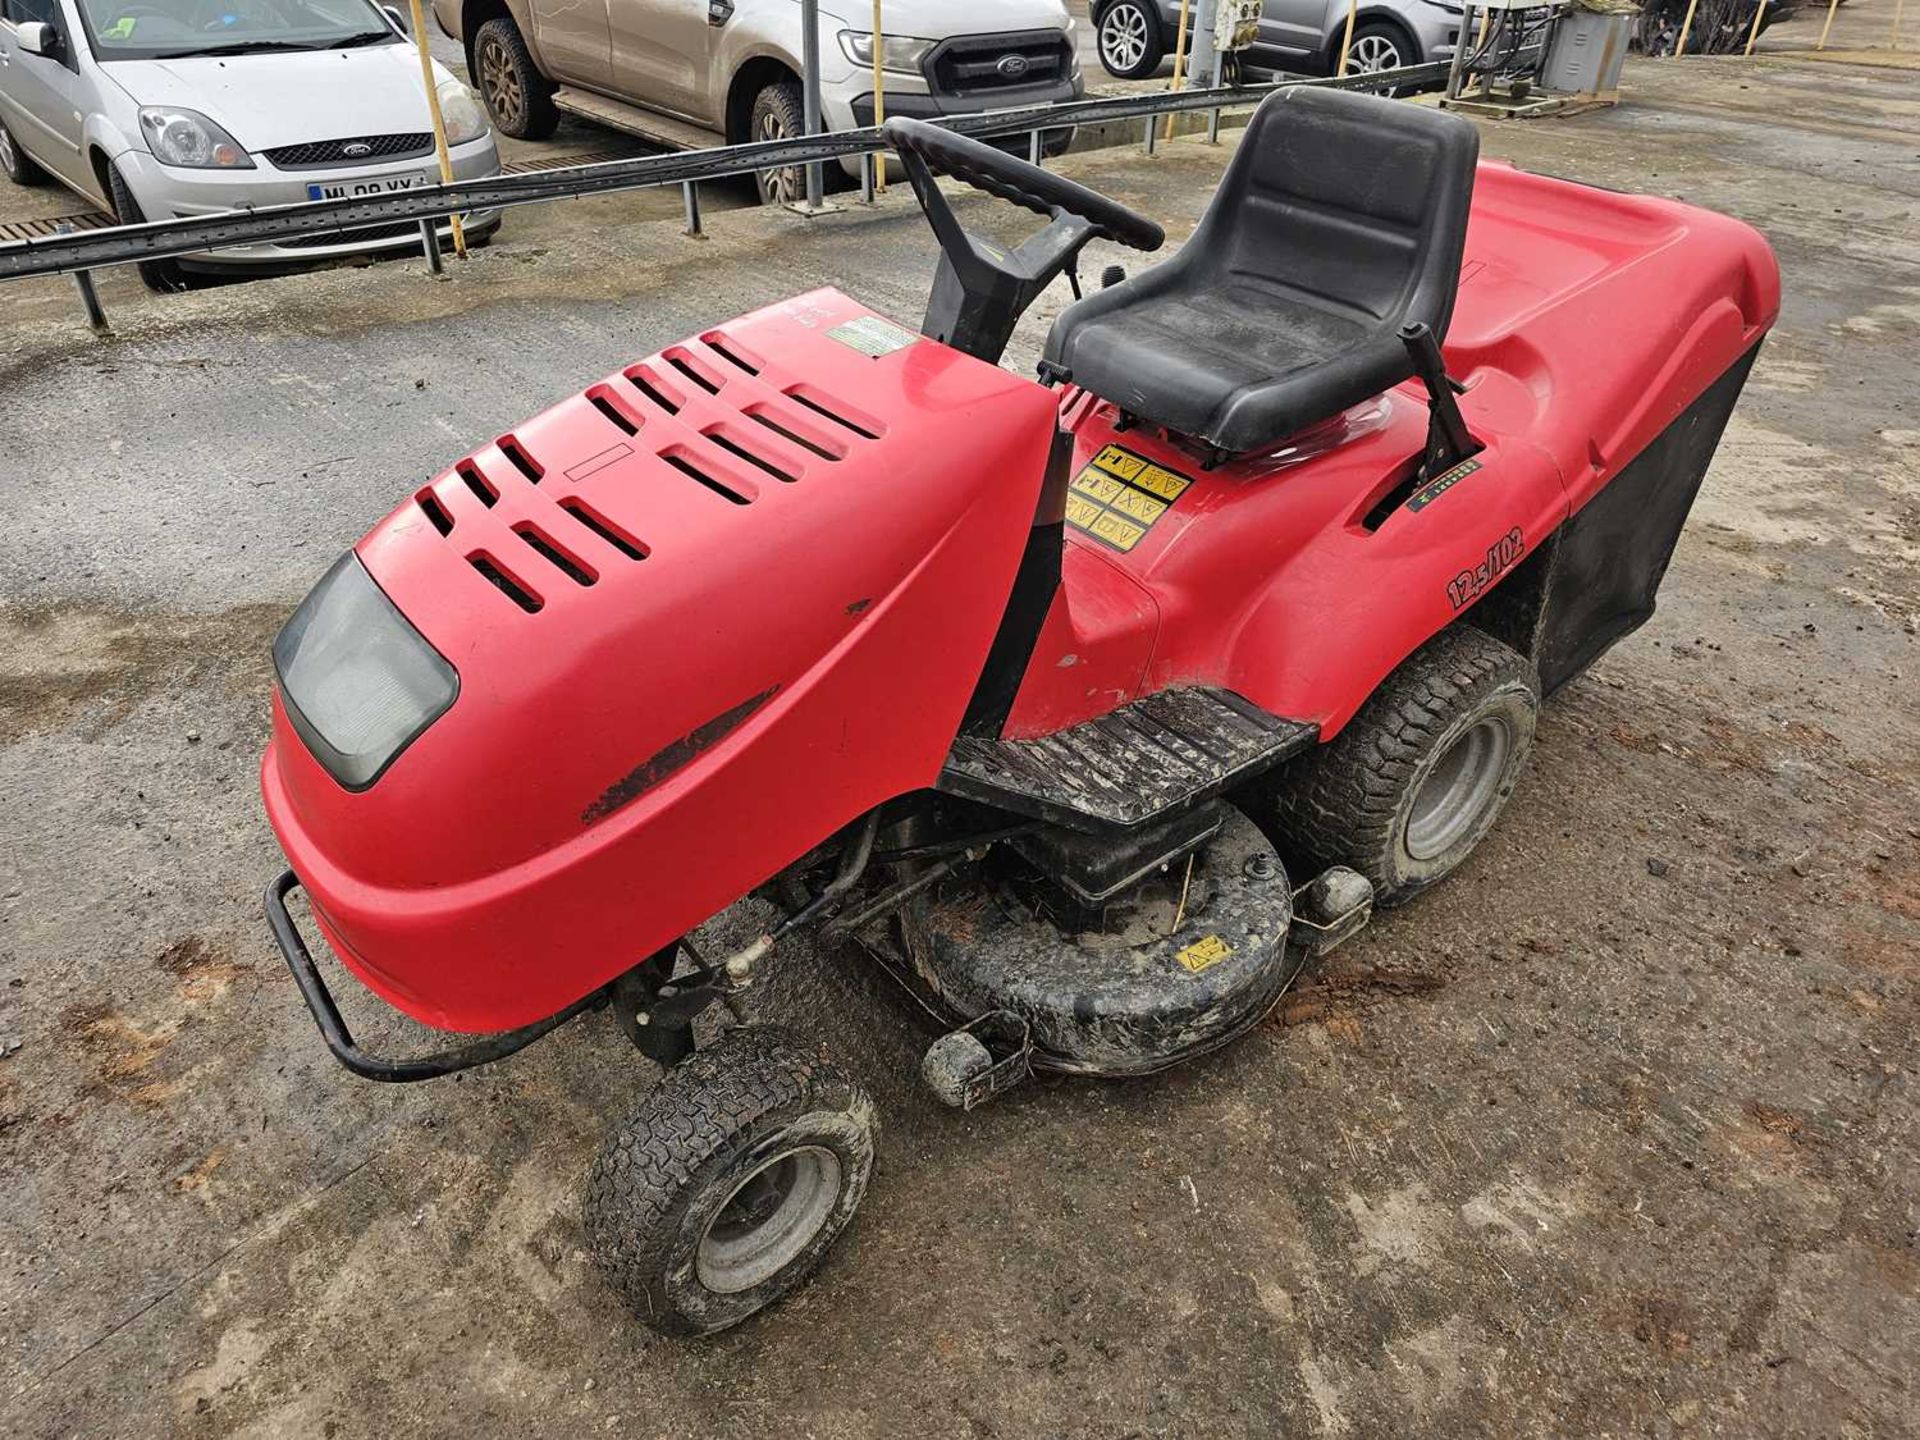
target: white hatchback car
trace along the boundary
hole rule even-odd
[[[394,190],[437,183],[439,175],[418,57],[395,15],[366,0],[0,0],[0,167],[18,184],[51,176],[126,223]],[[419,243],[418,222],[407,221],[142,264],[141,277],[154,289],[179,289],[191,270],[280,269],[323,258]],[[476,180],[499,173],[499,159],[485,113],[465,85],[436,63],[435,70],[456,180]],[[483,236],[499,224],[498,211],[472,216],[469,231]]]

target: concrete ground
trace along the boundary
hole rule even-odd
[[[314,579],[379,514],[462,451],[628,359],[767,299],[834,282],[913,322],[934,251],[904,192],[819,222],[741,211],[692,243],[619,198],[529,212],[442,284],[411,261],[155,299],[115,279],[111,342],[86,334],[65,280],[12,286],[0,330],[0,1053],[0,1433],[12,1436],[538,1436],[1911,1435],[1920,1432],[1920,1134],[1914,1092],[1920,993],[1920,419],[1912,379],[1920,359],[1920,100],[1900,70],[1787,58],[1634,64],[1621,108],[1484,130],[1488,154],[1606,185],[1680,195],[1760,225],[1782,259],[1786,301],[1647,625],[1546,708],[1534,761],[1503,824],[1449,885],[1375,925],[1236,1048],[1151,1081],[1037,1083],[968,1118],[937,1109],[910,1082],[917,1031],[853,956],[793,950],[776,968],[764,1012],[820,1032],[874,1087],[888,1119],[869,1203],[815,1284],[775,1311],[705,1344],[663,1342],[625,1316],[583,1257],[576,1186],[606,1125],[652,1078],[601,1015],[462,1080],[391,1089],[356,1082],[328,1059],[262,927],[259,888],[282,864],[255,798],[272,632]],[[1185,232],[1228,152],[1186,142],[1072,157],[1072,172]],[[358,992],[349,1018],[394,1046],[415,1038]],[[1047,297],[1008,361],[1025,365],[1060,297]],[[738,936],[762,917],[742,907],[715,924]]]

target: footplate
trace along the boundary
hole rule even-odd
[[[1271,715],[1235,693],[1207,686],[1161,691],[1095,719],[1036,740],[1012,741],[963,736],[956,740],[938,782],[938,789],[1073,829],[1091,831],[1129,828],[1170,816],[1213,797],[1315,744],[1318,731],[1312,724]]]

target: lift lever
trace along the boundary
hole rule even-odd
[[[1423,321],[1403,325],[1398,332],[1417,374],[1428,392],[1429,429],[1422,469],[1422,478],[1431,479],[1483,449],[1468,430],[1456,399],[1464,389],[1447,374],[1441,348],[1431,328]]]

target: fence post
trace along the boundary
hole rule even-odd
[[[690,180],[682,182],[683,204],[686,222],[685,233],[691,237],[700,237],[703,233],[699,200],[696,182]]]
[[[91,271],[87,270],[78,270],[72,273],[85,310],[90,328],[96,335],[110,334],[110,327],[98,298]],[[63,235],[74,233],[74,228],[70,221],[58,221],[55,226],[56,233]]]
[[[821,113],[818,0],[800,0],[803,35],[802,40],[804,129],[809,139],[821,133]],[[804,166],[806,209],[816,211],[822,207],[823,181],[821,162],[813,161]],[[874,41],[877,48],[880,39],[876,34]]]
[[[1347,14],[1336,73],[1337,76],[1344,77],[1348,72],[1349,56],[1357,14],[1357,0],[1349,0]]]
[[[1837,9],[1839,0],[1830,0],[1828,9],[1819,39],[1816,45],[1816,51],[1821,51],[1825,48]]]
[[[1749,57],[1753,54],[1762,21],[1768,5],[1768,0],[1760,0],[1756,7],[1752,24],[1743,53]]]
[[[434,223],[431,219],[421,219],[419,224],[424,254],[428,261],[431,275],[441,275],[444,269],[441,252]]]
[[[451,184],[454,180],[444,121],[433,70],[423,9],[422,0],[409,0],[413,37],[416,44],[434,139],[441,184]],[[464,258],[467,252],[462,221],[457,213],[450,216],[450,228],[456,254]],[[436,248],[434,272],[439,274],[440,268]]]

